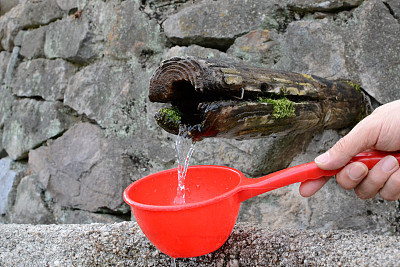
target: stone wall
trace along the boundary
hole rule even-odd
[[[116,222],[130,219],[129,209],[122,200],[122,193],[127,185],[145,175],[176,166],[175,137],[158,128],[152,116],[162,105],[149,102],[147,96],[148,83],[153,72],[162,60],[174,56],[190,55],[235,61],[270,68],[318,75],[324,78],[346,80],[361,86],[375,106],[400,98],[400,6],[397,0],[255,0],[251,1],[235,0],[108,0],[21,0],[17,1],[0,1],[0,204],[1,222],[41,224],[64,223]],[[353,193],[339,188],[333,179],[311,199],[300,198],[297,184],[256,197],[244,203],[238,220],[271,228],[322,229],[352,229],[363,232],[391,234],[399,232],[399,202],[387,202],[380,199],[358,200]],[[194,153],[192,163],[226,165],[239,169],[252,178],[281,168],[310,161],[337,141],[348,129],[337,131],[311,132],[302,136],[282,136],[246,141],[210,139],[201,142]]]

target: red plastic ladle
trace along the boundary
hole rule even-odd
[[[186,178],[186,204],[180,205],[173,205],[177,190],[177,169],[171,169],[149,175],[131,184],[124,192],[124,200],[129,204],[139,226],[147,237],[160,251],[174,258],[194,257],[206,254],[216,250],[226,242],[234,226],[239,212],[240,202],[263,193],[292,184],[322,177],[334,175],[341,170],[324,171],[318,168],[314,162],[310,162],[273,173],[260,178],[247,178],[238,170],[222,166],[195,166],[189,167]],[[394,155],[400,163],[400,152],[392,153],[374,151],[359,154],[353,158],[351,162],[363,162],[371,169],[379,160],[388,155]]]

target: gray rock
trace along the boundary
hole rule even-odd
[[[349,78],[348,70],[346,65],[347,61],[346,40],[342,35],[342,29],[334,25],[327,20],[320,20],[318,21],[304,21],[292,22],[288,27],[280,46],[280,52],[281,56],[279,61],[273,68],[284,70],[312,74],[322,77],[332,79],[344,79]]]
[[[358,24],[354,28],[351,38],[352,51],[354,56],[355,65],[359,74],[359,79],[363,88],[378,101],[383,104],[400,98],[400,91],[398,86],[400,82],[399,68],[400,56],[398,44],[400,41],[400,25],[397,15],[393,16],[390,9],[382,1],[373,0],[371,1],[365,1],[361,7],[355,11],[353,23]],[[397,8],[398,4],[393,6]]]
[[[4,148],[3,149],[2,140],[3,131],[4,130],[0,129],[0,159],[6,157],[7,155],[7,154]]]
[[[12,188],[16,174],[15,172],[10,170],[11,164],[11,159],[7,158],[3,159],[0,159],[0,216],[5,214],[8,207],[8,197],[12,189]]]
[[[266,139],[247,140],[241,141],[225,139],[214,139],[204,140],[200,142],[194,152],[191,164],[198,165],[205,165],[212,164],[229,166],[237,169],[244,173],[250,177],[257,177],[287,167],[290,163],[295,155],[301,151],[305,145],[307,145],[310,139],[309,135],[299,136],[288,135],[286,136],[276,136]]]
[[[53,21],[62,17],[63,13],[54,0],[41,0],[37,1],[31,0],[20,4],[15,7],[8,12],[4,16],[0,17],[0,26],[2,33],[0,38],[2,47],[6,50],[11,51],[14,44],[14,39],[18,33],[22,29],[36,27],[47,24]]]
[[[134,1],[126,1],[115,7],[114,14],[110,23],[110,30],[107,36],[106,53],[107,54],[119,59],[128,59],[134,56],[140,61],[143,62],[147,60],[147,58],[162,51],[162,40],[158,23],[154,20],[149,20],[145,14],[139,10],[139,4]]]
[[[19,63],[19,53],[20,47],[16,46],[13,49],[9,59],[8,62],[6,70],[5,77],[3,83],[7,88],[10,88],[10,84],[13,76],[13,73],[15,70],[16,65]]]
[[[319,225],[310,225],[310,217],[318,207],[314,206],[310,209],[309,199],[301,197],[298,192],[298,184],[294,184],[283,188],[277,189],[272,191],[250,199],[243,202],[238,219],[241,222],[248,222],[272,229],[291,229],[295,228],[306,229],[319,228]],[[313,161],[316,156],[324,152],[332,146],[339,138],[336,131],[330,130],[319,134],[315,134],[312,140],[308,145],[300,146],[300,150],[307,149],[303,153],[292,150],[292,146],[298,141],[289,140],[288,144],[290,144],[288,149],[280,152],[273,147],[266,151],[262,147],[261,150],[265,151],[267,159],[265,162],[269,162],[277,164],[277,159],[288,158],[293,159],[289,166],[297,165]],[[329,199],[322,198],[318,201],[329,202]],[[342,227],[337,229],[346,229],[346,225]],[[301,140],[305,137],[301,137],[294,140]],[[323,210],[329,213],[330,210]],[[259,166],[263,162],[260,160]],[[287,166],[281,166],[282,169]]]
[[[1,85],[0,88],[0,128],[3,128],[5,123],[11,115],[11,109],[14,99],[13,95],[12,94],[12,88],[5,85]]]
[[[0,0],[0,16],[2,16],[18,4],[19,0]]]
[[[26,164],[17,163],[12,161],[9,157],[0,159],[0,223],[8,223],[11,210],[15,202],[16,196],[16,189],[21,180],[26,174]]]
[[[357,7],[364,1],[360,0],[318,0],[314,1],[304,0],[289,0],[288,5],[291,9],[295,9],[296,11],[309,12],[337,12],[341,10],[349,10]]]
[[[398,20],[399,20],[400,12],[400,2],[395,0],[387,0],[389,1],[385,1],[384,3],[389,10],[392,15]]]
[[[252,31],[242,36],[237,38],[232,46],[227,50],[227,54],[235,56],[242,59],[247,62],[258,63],[263,66],[267,68],[271,68],[275,64],[279,57],[279,43],[274,40],[276,33],[272,31],[257,29],[259,30]]]
[[[74,0],[56,0],[57,3],[60,8],[65,11],[68,11],[74,8],[78,8],[79,6],[78,7],[79,2]]]
[[[40,59],[36,59],[31,61],[26,61],[20,64],[17,69],[13,80],[11,86],[14,94],[18,96],[31,97],[39,97],[46,100],[62,100],[70,77],[75,73],[75,68],[72,64],[61,59],[52,60]],[[24,76],[24,79],[19,78]]]
[[[123,221],[120,217],[111,214],[95,213],[82,210],[66,208],[67,207],[60,207],[59,205],[55,204],[53,208],[53,213],[57,224],[79,224],[102,223],[106,223],[111,224],[116,222],[120,222],[125,221],[130,219],[128,217]]]
[[[324,231],[316,232],[293,230],[265,230],[249,224],[237,224],[229,239],[219,250],[201,257],[176,260],[178,266],[338,266],[396,266],[400,259],[399,236],[370,235],[360,234],[350,231]],[[136,223],[129,222],[112,224],[60,225],[29,225],[7,224],[0,225],[0,251],[1,255],[0,264],[7,266],[21,266],[28,262],[34,266],[90,266],[94,265],[109,266],[171,266],[171,258],[161,253],[148,241],[140,230]]]
[[[51,59],[54,58],[60,58],[67,59],[74,62],[81,63],[85,63],[95,58],[98,55],[92,50],[91,43],[91,39],[89,33],[89,22],[85,20],[71,20],[71,18],[65,18],[65,19],[57,21],[49,25],[46,34],[44,48],[45,56]]]
[[[95,120],[100,126],[109,129],[109,131],[121,134],[132,134],[135,129],[135,121],[139,121],[143,115],[143,110],[138,110],[136,101],[142,101],[142,99],[147,98],[147,88],[143,85],[138,87],[135,82],[141,80],[145,81],[149,79],[150,73],[146,73],[139,69],[134,74],[126,64],[114,63],[108,63],[104,61],[100,61],[89,66],[78,72],[70,81],[66,90],[64,103],[74,109],[80,114],[84,114],[91,119]]]
[[[31,59],[35,58],[44,57],[44,49],[45,35],[47,27],[45,26],[24,33],[21,47],[20,54],[24,57]]]
[[[15,38],[14,39],[14,46],[16,46],[21,47],[22,43],[23,35],[24,35],[26,31],[24,30],[20,30],[17,34]]]
[[[118,148],[117,144],[108,143],[102,134],[99,127],[88,123],[80,123],[69,130],[47,147],[43,146],[30,152],[29,157],[29,165],[33,172],[38,174],[40,182],[44,189],[48,191],[54,199],[54,202],[63,207],[78,209],[95,212],[104,210],[113,211],[126,212],[126,207],[123,203],[122,196],[123,191],[129,183],[131,178],[129,172],[132,169],[126,156],[118,154]]]
[[[57,5],[54,0],[29,0],[22,4],[22,12],[19,18],[21,21],[21,25],[23,28],[36,27],[47,24],[58,19],[62,18],[64,13]]]
[[[11,55],[12,54],[6,51],[2,51],[1,53],[0,51],[0,85],[2,85],[5,79],[6,75],[7,66]]]
[[[44,142],[48,139],[59,135],[71,126],[73,122],[70,116],[66,115],[66,109],[60,102],[52,102],[38,101],[30,99],[21,99],[14,103],[11,117],[5,122],[2,143],[9,156],[14,160],[26,158],[29,150],[36,147]]]
[[[394,12],[389,4],[385,4],[380,1],[365,1],[351,13],[341,12],[337,16],[315,21],[301,21],[293,22],[288,26],[287,31],[280,41],[280,60],[273,68],[318,75],[325,78],[350,80],[357,83],[380,103],[386,103],[400,98],[398,87],[400,76],[397,71],[399,59],[398,46],[400,31],[400,25]],[[335,3],[330,0],[325,3]],[[354,1],[355,5],[360,1]],[[393,5],[395,9],[398,5]]]
[[[197,44],[202,46],[216,48],[225,50],[233,43],[235,38],[257,28],[267,27],[270,29],[281,29],[290,17],[290,13],[278,12],[279,6],[276,1],[256,1],[244,2],[239,0],[231,1],[217,1],[207,0],[199,3],[189,6],[175,14],[168,17],[163,24],[164,31],[166,35],[174,44],[183,45]]]
[[[39,185],[36,175],[31,175],[23,178],[19,184],[17,188],[15,204],[13,205],[12,210],[10,217],[10,222],[15,223],[45,224],[53,223],[54,221],[50,212],[46,207],[46,205],[42,198],[42,190]]]

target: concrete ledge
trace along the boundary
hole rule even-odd
[[[383,236],[362,234],[349,231],[330,231],[324,232],[289,230],[271,230],[261,229],[252,225],[238,223],[229,239],[223,247],[215,252],[201,257],[188,259],[177,259],[177,266],[297,266],[301,265],[314,266],[395,266],[400,262],[400,236]],[[36,225],[6,224],[0,225],[0,266],[152,266],[171,266],[171,258],[161,253],[148,241],[134,222],[124,222],[113,224],[63,225]]]

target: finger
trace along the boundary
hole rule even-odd
[[[342,187],[347,190],[353,189],[367,176],[368,172],[368,167],[364,164],[360,162],[354,162],[344,167],[336,176],[336,180],[338,184]]]
[[[389,178],[382,189],[381,189],[379,193],[382,198],[388,201],[394,201],[399,199],[400,197],[400,169],[399,169],[393,173]]]
[[[324,177],[314,180],[308,180],[304,182],[302,182],[299,188],[299,193],[304,197],[309,197],[316,193],[317,191],[321,189],[330,178],[331,177]]]
[[[394,156],[386,156],[373,167],[369,172],[366,178],[355,188],[355,192],[359,198],[364,199],[373,198],[383,187],[393,173],[399,169],[399,163]]]
[[[329,150],[315,159],[317,166],[322,169],[328,170],[332,170],[337,169],[342,167],[350,161],[352,157],[370,148],[374,147],[375,143],[379,136],[379,132],[381,127],[381,122],[377,120],[372,116],[367,117],[353,128],[347,135],[342,138]]]

